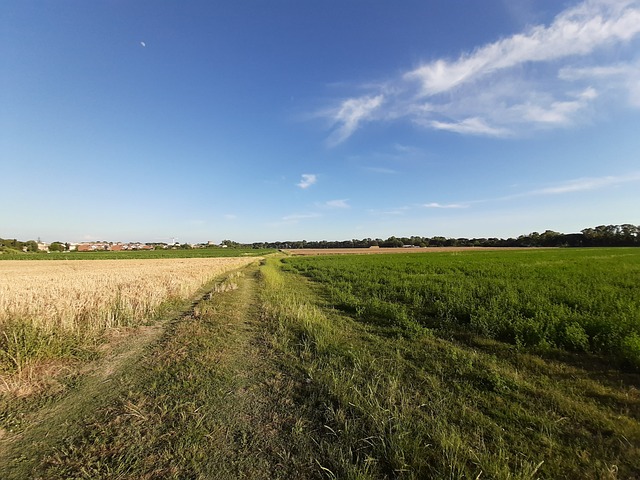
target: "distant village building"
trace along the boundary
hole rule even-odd
[[[154,250],[152,245],[143,244],[139,242],[132,243],[110,242],[109,243],[103,242],[84,242],[77,245],[77,251],[81,252],[100,251],[117,251],[140,250]]]
[[[108,244],[104,243],[82,242],[84,243],[79,244],[77,250],[80,252],[96,251],[103,250],[107,250],[109,246]]]

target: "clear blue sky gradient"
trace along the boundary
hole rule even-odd
[[[337,240],[389,236],[506,237],[551,229],[566,233],[601,224],[640,223],[640,0],[562,1],[551,0],[287,1],[35,1],[2,1],[0,12],[0,237],[52,241],[205,241]]]

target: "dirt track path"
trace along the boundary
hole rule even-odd
[[[296,434],[304,425],[303,414],[294,403],[303,381],[299,374],[287,370],[269,346],[267,326],[260,320],[258,271],[256,266],[247,268],[241,276],[227,279],[210,297],[197,304],[189,314],[168,325],[163,333],[155,332],[156,344],[130,352],[109,367],[113,370],[108,382],[97,381],[80,388],[62,403],[47,410],[38,427],[14,442],[4,459],[5,467],[0,467],[1,478],[288,478],[319,478],[318,469],[310,455],[295,455],[304,439]],[[313,446],[305,445],[305,452],[313,451]],[[18,454],[21,448],[30,445],[29,449]]]

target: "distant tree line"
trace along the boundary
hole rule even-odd
[[[360,248],[379,247],[383,248],[396,247],[448,247],[452,246],[469,247],[553,247],[640,246],[640,226],[628,224],[621,225],[604,225],[585,229],[578,233],[566,234],[548,230],[542,233],[535,232],[515,238],[449,238],[441,236],[427,237],[414,236],[408,237],[398,237],[392,236],[384,240],[379,238],[374,239],[370,238],[345,240],[341,241],[292,241],[258,242],[250,244],[239,244],[235,242],[229,242],[236,246],[259,248],[292,249],[307,248],[319,249],[330,248]]]
[[[448,247],[452,246],[469,247],[623,247],[640,246],[640,225],[622,224],[624,225],[603,225],[584,229],[579,233],[566,234],[548,230],[542,233],[535,232],[515,238],[449,238],[441,236],[427,237],[414,236],[408,237],[398,237],[392,236],[386,239],[374,238],[355,239],[339,241],[308,241],[304,240],[267,242],[241,243],[226,239],[219,245],[202,245],[203,247],[216,248],[223,246],[230,248],[244,248],[297,249],[303,248],[324,249],[336,248],[403,247]],[[0,251],[17,251],[38,252],[38,243],[33,240],[24,242],[13,239],[0,239]],[[48,249],[62,251],[69,248],[68,244],[53,242]],[[166,244],[150,244],[157,248],[167,248]],[[192,248],[188,244],[172,246],[176,248]]]

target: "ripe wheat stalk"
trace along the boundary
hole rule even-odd
[[[112,327],[139,325],[149,319],[163,303],[169,300],[185,299],[193,295],[202,285],[216,276],[255,261],[251,258],[189,258],[183,259],[56,261],[0,261],[0,331],[5,324],[16,321],[27,322],[46,332],[61,332],[81,334],[93,332]]]

